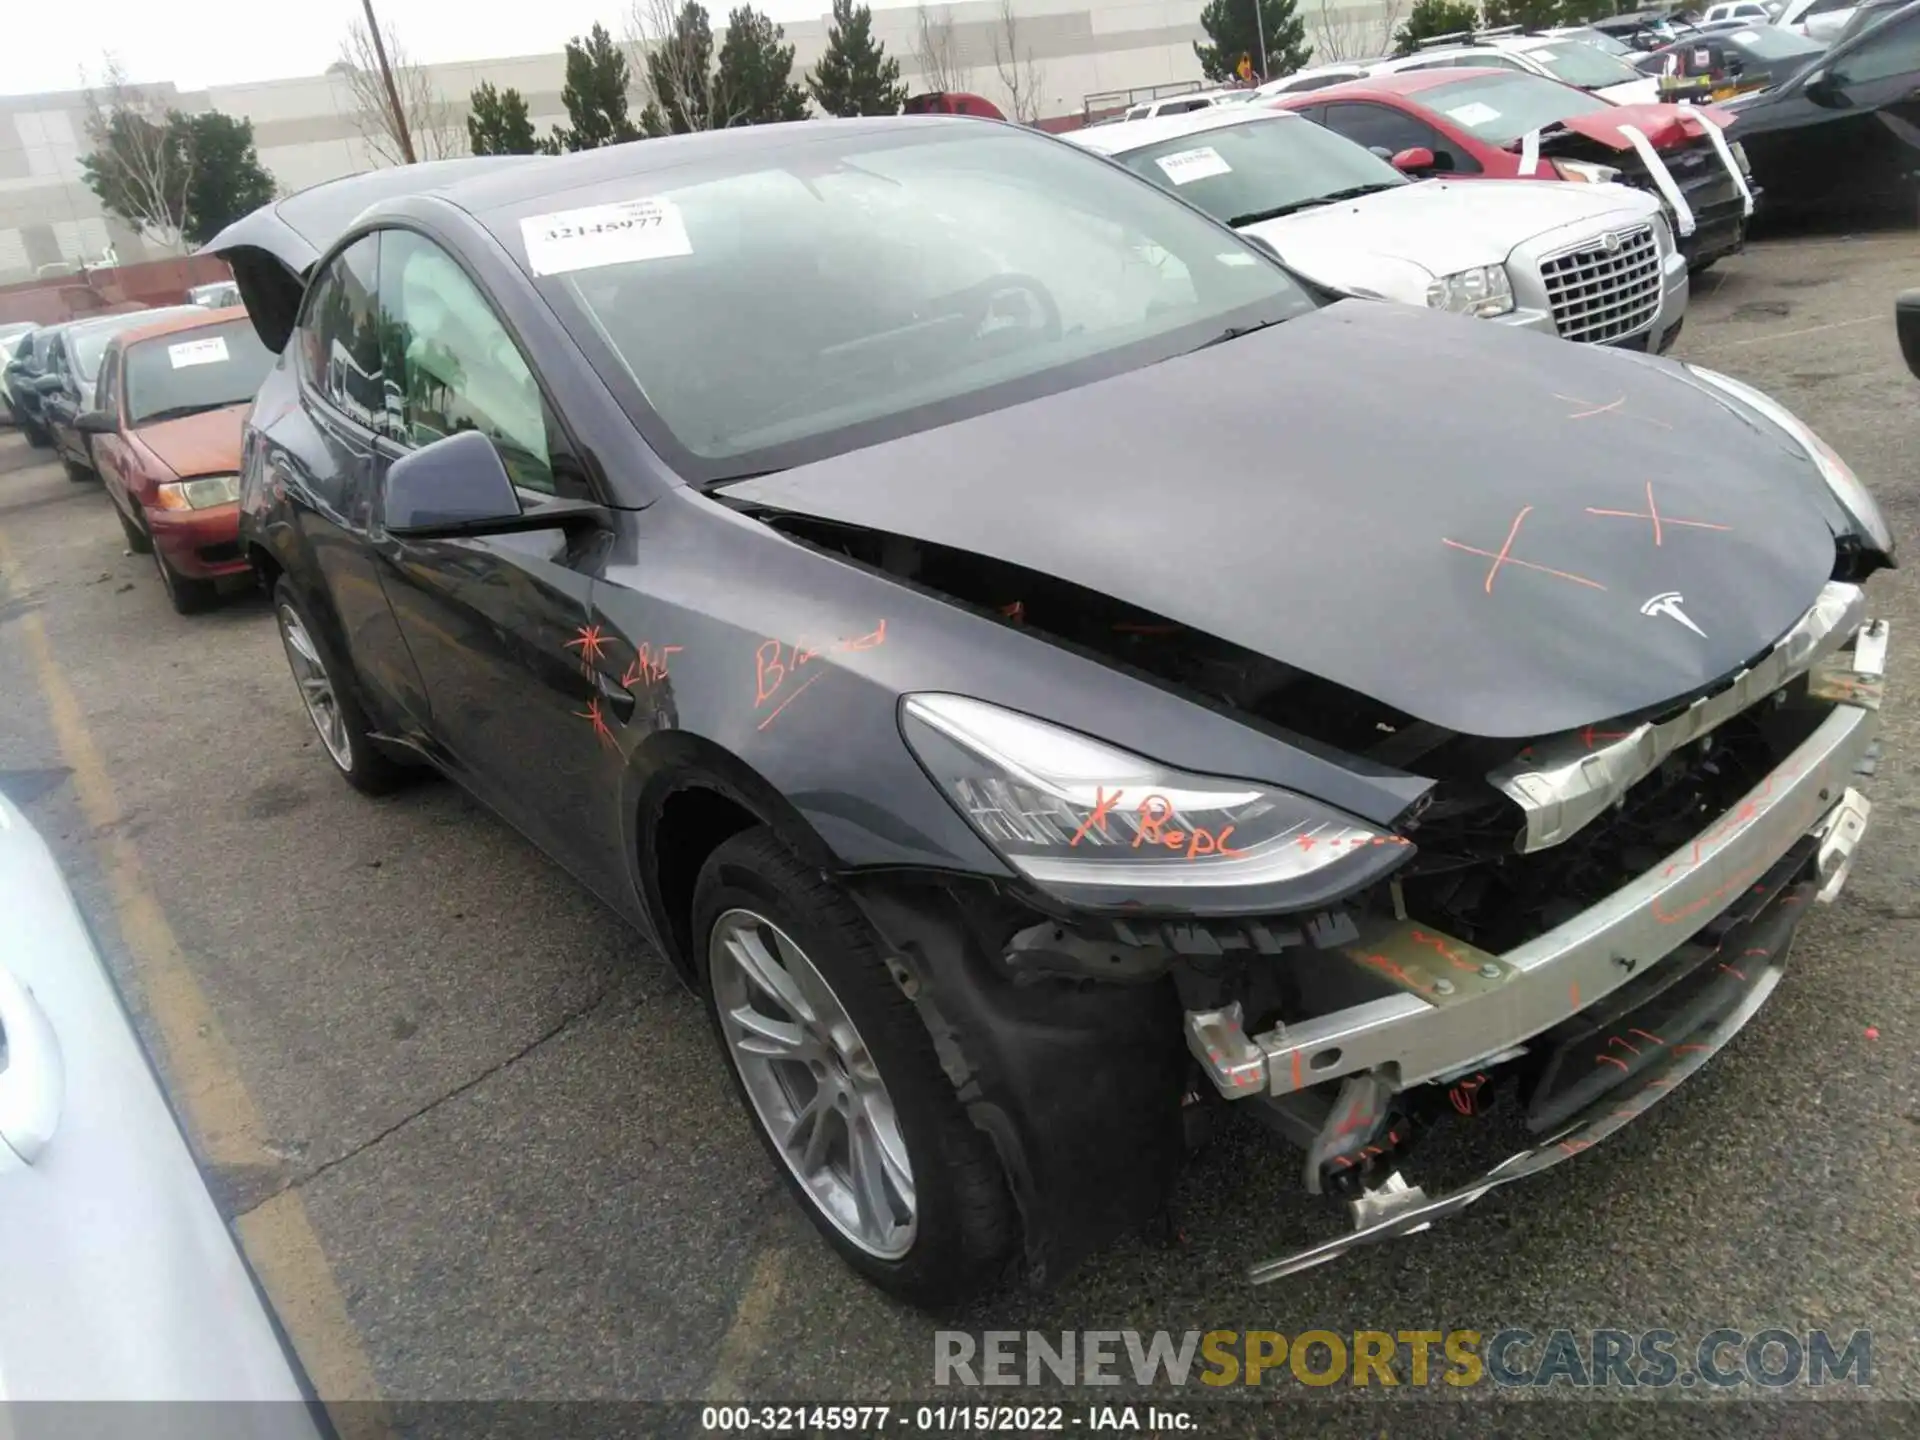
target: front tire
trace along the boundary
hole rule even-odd
[[[168,562],[163,551],[152,545],[150,550],[164,593],[176,614],[192,615],[201,613],[213,607],[218,602],[218,588],[213,582],[179,575]]]
[[[843,892],[798,859],[768,828],[756,828],[726,841],[709,857],[696,884],[692,930],[702,990],[737,1092],[791,1194],[849,1266],[879,1288],[922,1309],[945,1310],[999,1279],[1016,1247],[1017,1229],[1010,1193],[992,1145],[963,1112],[917,1011],[892,979],[870,925]]]
[[[346,782],[366,795],[380,795],[392,791],[411,778],[408,769],[383,752],[372,737],[372,728],[354,695],[351,672],[333,656],[306,615],[289,582],[283,577],[273,590],[277,624],[293,675],[323,750]]]
[[[152,552],[152,541],[146,531],[116,506],[116,514],[122,529],[129,551],[136,555],[145,555]]]

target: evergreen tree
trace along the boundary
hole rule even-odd
[[[824,52],[806,80],[807,88],[824,114],[842,117],[890,115],[898,113],[909,91],[900,81],[900,62],[885,55],[884,46],[873,39],[871,11],[866,4],[856,6],[853,0],[833,0],[831,25]]]
[[[783,28],[749,5],[730,12],[727,32],[719,53],[714,93],[722,98],[720,124],[755,124],[806,119],[808,112],[807,95],[790,79],[796,47],[784,43]]]
[[[466,123],[471,150],[474,155],[521,155],[538,153],[539,147],[524,97],[512,86],[501,92],[489,82],[483,82],[470,95],[470,111]]]
[[[637,139],[641,134],[629,116],[627,93],[631,79],[627,59],[602,25],[595,23],[584,42],[577,36],[565,46],[566,68],[562,97],[571,125],[553,127],[552,135],[541,147],[549,153],[594,149]]]
[[[1267,65],[1261,78],[1272,79],[1288,75],[1305,65],[1312,50],[1305,38],[1304,22],[1297,12],[1296,0],[1207,0],[1199,21],[1212,43],[1206,46],[1194,41],[1194,51],[1208,80],[1218,82],[1234,80],[1242,55],[1248,57],[1256,74],[1260,73],[1263,37]]]
[[[181,146],[192,159],[192,171],[186,193],[183,238],[194,245],[204,244],[226,226],[275,198],[275,180],[260,162],[256,147],[251,122],[210,111],[192,115],[172,114],[170,123],[181,130]]]
[[[1476,30],[1481,24],[1479,10],[1470,0],[1416,0],[1396,38],[1395,54],[1399,56],[1411,55],[1418,49],[1421,42],[1436,36]]]

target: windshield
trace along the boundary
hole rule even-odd
[[[1230,330],[1291,318],[1316,304],[1284,269],[1208,219],[1075,146],[1018,128],[981,125],[823,134],[569,193],[565,208],[530,201],[494,223],[523,246],[544,294],[585,345],[598,341],[645,401],[634,422],[688,479],[710,483],[800,462],[1004,406],[1182,353]]]
[[[1608,101],[1543,77],[1500,72],[1454,81],[1420,92],[1418,100],[1478,138],[1498,146],[1509,145],[1534,129],[1551,126],[1571,116],[1601,112],[1614,108]]]
[[[176,307],[131,312],[90,322],[73,328],[73,346],[80,379],[91,380],[97,371],[108,344],[115,335],[156,322],[195,307]]]
[[[1631,47],[1615,37],[1594,29],[1583,29],[1565,33],[1565,38],[1615,57],[1627,57],[1634,53]]]
[[[130,428],[250,401],[275,360],[259,339],[250,322],[240,318],[220,324],[177,331],[135,342],[127,349],[124,370],[125,407]]]
[[[1362,146],[1309,121],[1286,115],[1274,115],[1168,140],[1117,156],[1124,165],[1224,221],[1246,223],[1323,201],[1326,197],[1408,184],[1408,179]]]
[[[1767,26],[1740,30],[1725,37],[1725,41],[1751,56],[1765,60],[1790,59],[1823,53],[1827,47],[1816,41],[1812,41],[1776,27]]]
[[[1532,60],[1544,66],[1553,77],[1569,85],[1590,89],[1638,81],[1643,78],[1626,62],[1600,52],[1591,46],[1570,40],[1562,43],[1529,47],[1523,52]]]

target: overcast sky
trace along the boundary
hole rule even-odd
[[[102,71],[103,45],[116,55],[133,80],[147,83],[173,81],[183,89],[320,74],[337,58],[341,40],[361,11],[359,0],[93,0],[79,7],[9,0],[0,55],[0,95],[74,89]],[[535,0],[531,3],[474,4],[469,0],[375,0],[376,10],[415,61],[430,63],[553,52],[598,20],[620,38],[629,0]],[[764,0],[760,7],[780,22],[810,19],[829,10],[828,0]],[[733,0],[708,0],[718,26]]]

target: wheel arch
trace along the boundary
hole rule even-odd
[[[721,843],[748,829],[766,825],[808,865],[829,871],[838,868],[834,854],[791,801],[747,763],[710,739],[683,730],[653,736],[635,757],[635,795],[627,809],[633,829],[626,848],[634,866],[633,884],[660,946],[675,971],[691,985],[695,979],[691,930],[694,885],[707,859]]]

